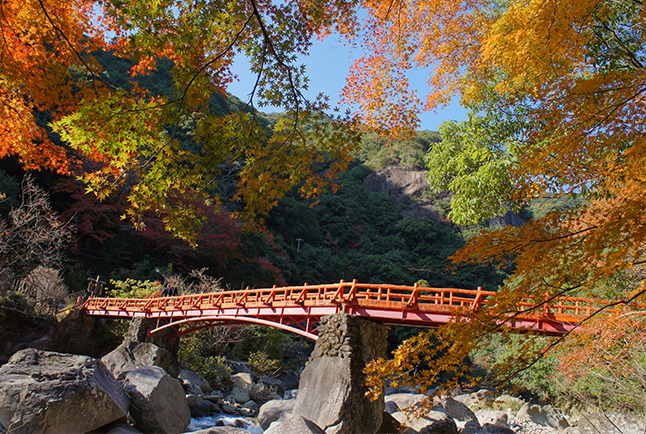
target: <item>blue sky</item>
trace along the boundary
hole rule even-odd
[[[338,104],[340,92],[344,85],[351,65],[360,53],[352,53],[351,50],[333,37],[329,37],[322,41],[316,41],[312,47],[310,56],[302,59],[301,63],[306,65],[309,78],[309,97],[313,97],[321,92],[329,96],[332,107]],[[466,119],[466,112],[456,101],[436,113],[425,112],[420,115],[421,124],[419,129],[437,130],[440,124],[446,120],[453,119],[460,121]],[[228,91],[242,100],[246,100],[248,94],[251,90],[256,77],[249,73],[248,66],[243,57],[239,56],[234,67],[234,72],[240,79],[229,86]],[[410,77],[412,85],[418,89],[418,93],[422,98],[426,93],[424,89],[427,74],[420,72]],[[260,110],[267,112],[279,111],[279,108],[265,107]]]

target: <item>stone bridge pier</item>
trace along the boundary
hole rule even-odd
[[[385,325],[375,321],[343,313],[339,313],[322,318],[318,330],[318,338],[314,350],[301,375],[297,399],[293,412],[315,423],[329,434],[374,433],[380,428],[385,405],[383,393],[375,402],[366,397],[368,389],[365,385],[365,376],[363,372],[368,362],[379,357],[386,357],[387,345],[387,329]]]

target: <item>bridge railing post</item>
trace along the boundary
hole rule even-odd
[[[339,286],[335,294],[334,293],[333,301],[342,302],[344,301],[344,287],[345,281],[342,279],[339,284]]]
[[[407,303],[407,306],[412,306],[417,303],[417,301],[419,293],[419,285],[417,281],[414,285],[414,288],[409,299]]]
[[[347,298],[346,299],[347,301],[354,302],[356,298],[357,288],[357,279],[353,279],[352,285]]]
[[[472,310],[478,312],[481,308],[483,295],[482,294],[482,287],[479,286],[477,289],[477,293],[472,306]]]

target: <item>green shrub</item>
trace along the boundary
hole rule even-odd
[[[235,356],[243,360],[248,360],[252,353],[263,352],[272,359],[282,360],[284,355],[283,346],[286,340],[286,336],[278,329],[273,327],[259,326],[251,325],[253,326],[244,326],[244,337],[234,347]]]
[[[482,377],[484,382],[518,392],[522,392],[543,400],[553,400],[560,394],[556,378],[557,359],[550,352],[525,369],[518,369],[532,362],[541,349],[545,347],[549,340],[553,338],[526,335],[495,333],[487,336],[482,341],[471,353],[469,357],[475,365],[473,371],[475,377]],[[516,372],[511,378],[507,378],[511,372]]]
[[[147,280],[143,281],[128,278],[124,281],[111,279],[110,282],[115,288],[107,291],[107,295],[117,298],[144,298],[147,296],[156,294],[161,290],[162,286],[160,282]]]
[[[248,359],[249,365],[251,369],[256,375],[261,376],[265,375],[274,376],[280,371],[281,367],[281,361],[276,359],[270,359],[265,352],[259,351],[250,354]]]

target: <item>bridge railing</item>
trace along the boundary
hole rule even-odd
[[[449,311],[463,308],[477,311],[482,308],[488,297],[495,295],[494,291],[474,290],[451,288],[432,288],[426,287],[383,284],[371,284],[359,283],[355,280],[351,282],[342,281],[334,284],[310,285],[287,287],[219,291],[211,293],[189,294],[171,297],[156,297],[140,299],[91,298],[85,302],[84,308],[94,310],[140,312],[200,309],[205,308],[283,306],[293,305],[312,306],[348,305],[375,306],[396,309],[410,309],[424,311]],[[598,307],[594,300],[574,297],[561,297],[537,307],[537,303],[529,298],[518,303],[519,312],[527,312],[524,316],[554,316],[579,318],[591,315]]]
[[[378,284],[368,284],[342,281],[334,284],[310,285],[291,287],[278,287],[258,289],[229,290],[210,293],[190,294],[171,297],[159,297],[140,299],[90,298],[83,304],[87,308],[133,310],[142,310],[175,308],[179,309],[201,306],[239,306],[295,304],[303,304],[314,305],[324,303],[328,304],[383,303],[399,304],[405,306],[420,306],[431,305],[436,306],[480,308],[485,298],[496,293],[490,291],[449,288],[432,288],[413,286]]]

